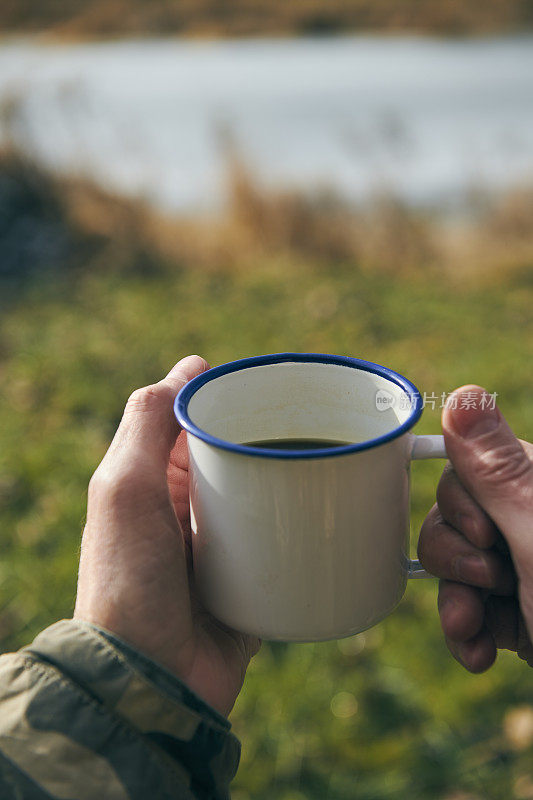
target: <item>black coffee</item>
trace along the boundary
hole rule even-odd
[[[328,449],[346,446],[352,444],[352,442],[326,439],[317,439],[279,438],[277,439],[271,439],[242,443],[247,446],[265,449],[288,450],[301,450]]]

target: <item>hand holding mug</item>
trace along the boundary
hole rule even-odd
[[[82,542],[75,616],[111,631],[174,673],[223,715],[229,713],[241,688],[249,660],[259,647],[258,640],[232,630],[220,623],[204,610],[191,585],[188,457],[185,434],[179,430],[172,408],[175,395],[187,382],[207,369],[206,361],[197,356],[190,356],[181,360],[162,381],[132,393],[111,446],[90,482],[87,519]]]
[[[409,465],[412,458],[443,457],[442,437],[414,436],[410,431],[422,412],[420,395],[407,380],[383,367],[343,357],[283,354],[225,364],[204,377],[206,362],[195,355],[181,360],[162,381],[132,394],[114,440],[90,483],[87,522],[83,535],[75,616],[110,630],[176,674],[223,715],[229,713],[241,687],[249,660],[259,647],[258,634],[280,639],[307,640],[348,635],[371,625],[391,611],[403,594],[408,577],[424,576],[417,563],[408,561]],[[438,500],[422,527],[419,554],[427,570],[441,578],[440,618],[452,653],[471,671],[483,671],[494,661],[497,646],[515,650],[533,666],[533,508],[533,447],[515,438],[498,411],[446,408],[442,420],[450,462],[439,485]],[[248,443],[281,435],[302,438],[322,437],[354,443],[328,451],[254,451]],[[180,392],[175,409],[189,431],[189,446],[172,413],[173,398]],[[192,549],[195,553],[195,581],[192,577]],[[192,519],[189,513],[189,487],[192,494]]]
[[[492,408],[481,402],[484,390],[477,386],[465,386],[455,392],[443,413],[442,424],[450,464],[445,468],[437,492],[437,503],[430,511],[422,527],[419,544],[419,557],[426,569],[441,579],[439,594],[439,611],[448,646],[454,657],[471,672],[482,672],[492,665],[500,648],[514,651],[532,667],[533,659],[533,444],[516,439],[497,407]],[[467,392],[469,403],[460,403]]]

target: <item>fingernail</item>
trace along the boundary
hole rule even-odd
[[[455,392],[449,397],[446,405],[453,427],[462,438],[475,438],[493,430],[500,424],[500,414],[490,395],[484,390],[480,388],[473,388],[468,390]]]
[[[455,575],[459,580],[466,582],[473,582],[476,584],[482,584],[487,583],[489,578],[488,567],[486,560],[482,556],[476,555],[469,555],[465,556],[457,556],[452,563],[452,568]]]

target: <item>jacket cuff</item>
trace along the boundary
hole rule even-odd
[[[230,731],[231,724],[171,673],[110,632],[82,620],[63,620],[42,631],[24,650],[53,665],[81,687],[115,716],[125,720],[190,776],[190,788],[199,798],[229,798],[228,786],[237,771],[240,755],[240,742]]]

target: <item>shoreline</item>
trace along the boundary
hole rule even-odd
[[[430,31],[377,29],[343,31],[324,35],[302,34],[287,32],[234,35],[199,33],[126,33],[95,35],[88,33],[60,33],[56,31],[0,31],[0,46],[29,43],[53,47],[100,44],[142,43],[151,41],[192,43],[251,42],[301,41],[364,40],[426,40],[436,42],[473,42],[518,41],[533,38],[533,24],[531,28],[512,31],[474,32],[458,35],[444,34]]]

